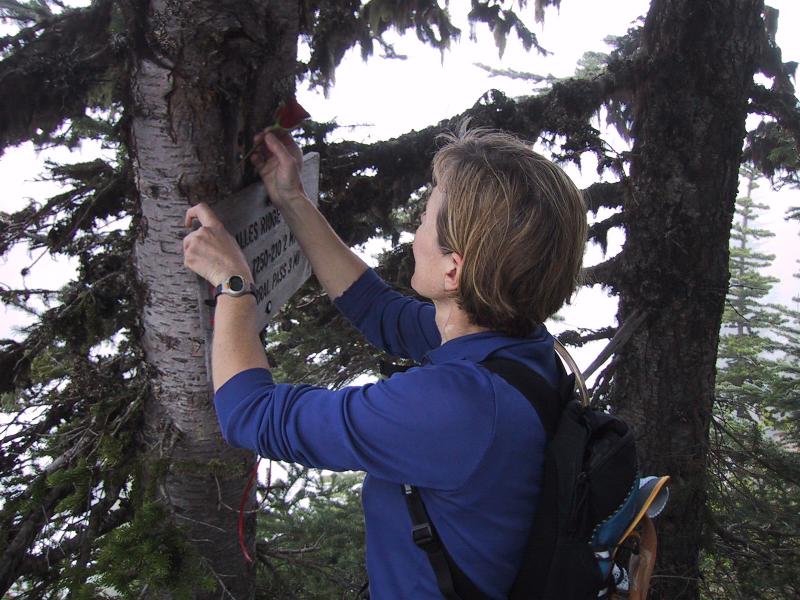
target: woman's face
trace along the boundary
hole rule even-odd
[[[444,296],[444,277],[446,262],[446,255],[440,247],[436,228],[436,222],[443,200],[442,194],[438,187],[434,187],[427,201],[426,208],[422,215],[420,224],[416,232],[412,248],[415,262],[415,269],[411,281],[412,288],[420,295],[433,300]]]

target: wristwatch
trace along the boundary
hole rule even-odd
[[[237,275],[232,275],[215,288],[215,292],[214,296],[215,300],[221,294],[223,294],[234,297],[239,297],[248,294],[256,296],[254,283],[246,284],[244,277]]]

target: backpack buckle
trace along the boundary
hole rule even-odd
[[[412,533],[412,537],[415,544],[420,547],[427,545],[434,541],[434,535],[430,523],[425,523],[413,526]]]

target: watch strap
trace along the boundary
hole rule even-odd
[[[232,297],[238,297],[250,294],[257,297],[255,285],[251,283],[247,288],[241,292],[234,294],[219,289],[218,285],[214,296],[215,300],[219,295],[224,295]]]
[[[222,294],[234,297],[237,297],[249,294],[256,296],[256,289],[254,283],[244,283],[244,278],[240,276],[236,275],[230,277],[216,287],[214,291],[214,298],[215,300]],[[231,279],[239,279],[244,285],[244,289],[238,291],[231,289],[230,285]]]

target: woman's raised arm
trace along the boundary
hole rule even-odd
[[[273,205],[278,208],[311,264],[315,274],[328,295],[333,300],[341,296],[364,272],[368,267],[336,234],[323,216],[305,194],[300,177],[300,169],[302,165],[302,154],[289,133],[284,130],[266,130],[255,136],[255,145],[260,148],[252,154],[251,160],[261,176]]]

